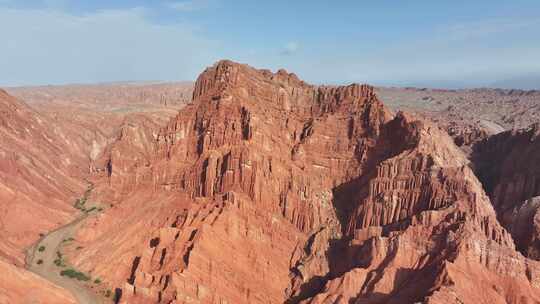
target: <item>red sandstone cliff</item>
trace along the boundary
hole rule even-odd
[[[473,156],[477,174],[484,185],[498,214],[500,222],[512,233],[518,249],[525,255],[536,260],[540,259],[540,228],[538,195],[540,197],[540,124],[535,124],[525,129],[505,132],[491,137],[477,144]]]
[[[468,165],[468,161],[449,136],[430,123],[399,113],[393,118],[369,86],[318,87],[307,84],[283,70],[274,73],[227,61],[221,61],[201,74],[196,83],[192,102],[164,127],[160,129],[144,121],[126,125],[96,165],[103,177],[96,190],[103,200],[109,200],[114,206],[86,225],[76,238],[85,250],[69,254],[78,267],[104,279],[105,283],[115,290],[117,301],[123,303],[519,303],[540,301],[540,264],[517,253],[511,236],[499,224],[493,207]]]

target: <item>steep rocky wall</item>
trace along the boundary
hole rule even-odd
[[[78,267],[104,278],[121,303],[410,303],[425,301],[431,303],[519,303],[539,300],[539,264],[516,253],[512,238],[499,223],[490,201],[469,166],[467,159],[450,137],[432,124],[402,113],[392,117],[368,85],[355,85],[337,87],[309,85],[283,70],[274,73],[227,61],[221,61],[201,74],[196,83],[192,101],[165,128],[157,129],[140,125],[125,129],[103,156],[96,170],[104,174],[95,191],[115,201],[114,206],[78,233],[77,241],[86,248],[83,253],[70,255]]]
[[[491,137],[477,144],[474,151],[473,158],[475,170],[486,189],[498,214],[499,220],[512,234],[518,248],[524,255],[536,259],[540,259],[540,248],[537,219],[538,208],[535,197],[540,196],[540,126],[535,124],[526,129],[505,132]]]
[[[314,87],[299,81],[294,75],[281,71],[276,74],[225,61],[209,69],[199,77],[194,93],[194,101],[179,113],[177,117],[155,135],[143,127],[123,132],[101,162],[108,173],[107,184],[125,194],[143,190],[185,194],[188,198],[187,217],[192,218],[188,223],[176,224],[175,229],[163,228],[168,233],[177,233],[179,238],[162,242],[157,247],[147,248],[153,253],[138,255],[140,259],[132,280],[125,279],[123,298],[177,299],[182,296],[197,297],[196,286],[211,290],[204,300],[215,304],[224,299],[236,303],[256,301],[272,303],[283,301],[288,285],[293,252],[310,234],[324,226],[332,226],[337,236],[341,233],[340,223],[333,206],[333,188],[354,178],[368,165],[370,151],[374,147],[382,127],[389,119],[389,114],[368,86],[353,85],[345,87]],[[234,227],[255,235],[254,240],[239,237],[227,232]],[[226,273],[234,274],[238,283],[230,285],[220,283],[227,278],[217,279]],[[263,279],[249,269],[262,268],[270,277]],[[156,232],[146,235],[147,242],[161,236]],[[190,262],[180,262],[189,248]],[[238,258],[223,260],[222,251]],[[151,257],[160,256],[164,251],[166,257],[161,262]],[[273,239],[279,246],[260,241]],[[214,244],[223,238],[221,247]],[[268,286],[264,293],[260,286]],[[269,227],[260,232],[258,227]],[[165,286],[162,280],[171,280]],[[210,276],[209,267],[214,271]]]
[[[392,146],[401,148],[388,154],[368,174],[362,175],[354,188],[343,198],[355,206],[349,214],[345,237],[339,241],[317,242],[317,247],[311,248],[296,267],[297,278],[289,303],[408,303],[428,301],[435,303],[471,303],[501,301],[514,297],[510,302],[519,303],[538,286],[529,284],[538,279],[540,269],[538,263],[526,260],[515,251],[512,238],[497,222],[495,213],[479,182],[469,168],[465,157],[448,136],[431,124],[417,121],[400,113],[388,126],[392,128],[388,134],[402,134],[409,131],[409,137],[399,136],[391,140]],[[473,293],[476,288],[484,290],[493,282],[504,282],[511,281],[514,286],[505,290],[506,285],[501,285],[501,289],[479,295]],[[485,282],[461,275],[477,272],[486,277]],[[403,138],[409,145],[400,144],[399,138]],[[321,258],[320,251],[327,252]]]

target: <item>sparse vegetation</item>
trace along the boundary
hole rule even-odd
[[[85,205],[87,202],[92,190],[93,190],[93,186],[90,186],[85,192],[83,195],[84,196],[80,198],[75,201],[74,206],[75,208],[80,210],[84,212],[86,211],[86,209]]]
[[[83,246],[78,246],[77,245],[76,250],[80,250],[84,248]]]
[[[99,212],[103,211],[103,208],[94,206],[90,208],[89,209],[86,205],[89,199],[89,197],[93,189],[93,186],[90,186],[85,192],[83,196],[75,201],[74,206],[75,208],[80,210],[88,214],[95,210]]]
[[[92,208],[84,210],[84,212],[89,213],[97,209],[96,207],[92,207]]]
[[[40,246],[38,249],[39,252],[44,252],[46,248],[45,246]]]
[[[66,267],[66,265],[63,259],[63,255],[58,251],[55,253],[57,254],[57,258],[54,260],[54,264],[59,267]]]
[[[68,242],[76,240],[72,237],[66,239],[63,239],[62,243],[63,242]]]
[[[90,279],[91,278],[87,275],[74,269],[70,268],[71,269],[62,270],[60,273],[61,276],[66,276],[70,278],[79,280],[80,281],[89,281]]]
[[[39,265],[43,264],[43,260],[41,259],[40,258],[37,262],[38,266]]]
[[[96,278],[94,281],[95,284],[100,284],[102,282],[100,278]]]
[[[109,288],[107,291],[106,289],[105,296],[105,297],[109,298],[112,294],[111,290]]]

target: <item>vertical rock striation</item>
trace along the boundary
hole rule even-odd
[[[104,175],[96,190],[116,202],[114,206],[82,230],[77,238],[84,243],[86,253],[72,257],[78,266],[104,278],[111,288],[117,288],[121,303],[410,303],[417,301],[432,303],[465,303],[539,301],[539,264],[516,253],[512,238],[499,224],[492,206],[464,156],[449,136],[431,124],[402,113],[393,117],[368,85],[310,86],[283,69],[275,73],[228,61],[220,61],[199,75],[193,93],[193,101],[163,128],[153,128],[147,122],[124,129],[115,143],[108,148],[97,169]]]

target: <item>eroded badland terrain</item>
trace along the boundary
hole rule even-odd
[[[202,72],[195,83],[130,83],[13,88],[0,92],[0,303],[433,303],[540,303],[540,92],[496,89],[440,90],[406,88],[374,88],[368,85],[314,86],[283,70],[273,72],[223,60]]]

